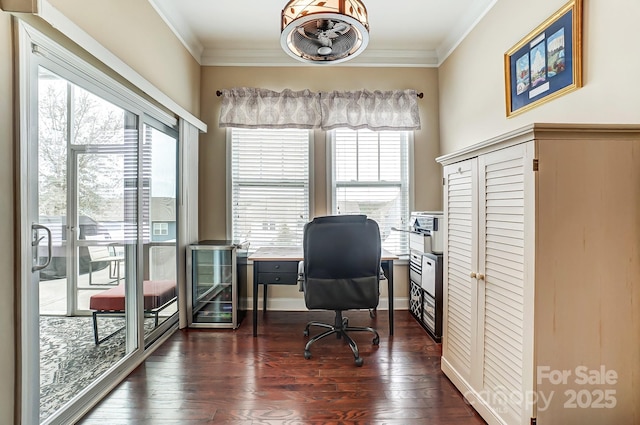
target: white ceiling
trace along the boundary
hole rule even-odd
[[[210,66],[305,66],[283,52],[280,46],[280,13],[288,0],[148,0],[200,64]],[[348,66],[395,66],[434,67],[440,64],[494,4],[496,0],[363,0],[369,14],[370,38],[368,47],[361,55],[344,64]]]

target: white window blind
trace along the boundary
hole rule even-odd
[[[310,150],[309,131],[297,129],[245,129],[231,128],[231,194],[232,238],[249,241],[252,250],[265,246],[302,246],[303,227],[309,221],[310,207],[310,187],[309,156]]]
[[[412,133],[404,131],[387,131],[377,132],[366,130],[337,129],[331,132],[332,146],[332,214],[365,214],[376,221],[380,228],[382,247],[398,255],[408,255],[408,233],[392,230],[392,228],[406,228],[409,217],[409,144]]]

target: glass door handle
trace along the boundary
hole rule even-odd
[[[43,230],[46,231],[48,240],[47,245],[48,252],[47,255],[47,259],[45,263],[41,265],[39,264],[32,266],[32,272],[38,271],[43,269],[47,267],[51,263],[52,255],[52,237],[50,229],[45,226],[38,224],[32,224],[33,238],[31,244],[34,247],[36,247],[36,264],[38,260],[37,253],[37,247],[42,239],[44,239],[45,236],[39,237],[39,230]]]

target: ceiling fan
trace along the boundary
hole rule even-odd
[[[367,14],[366,9],[360,0],[324,1],[313,2],[297,0],[291,0],[282,12],[282,23],[281,44],[286,53],[298,60],[309,63],[335,64],[354,58],[364,50],[369,41]]]

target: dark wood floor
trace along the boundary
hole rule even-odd
[[[251,317],[245,318],[239,330],[179,330],[80,422],[84,425],[165,424],[297,424],[397,424],[464,425],[485,423],[467,403],[440,370],[441,345],[435,343],[406,311],[396,311],[395,335],[389,338],[387,313],[382,311],[372,320],[366,311],[348,312],[351,326],[372,326],[378,329],[381,339],[378,347],[372,347],[370,333],[353,333],[365,365],[356,368],[349,346],[332,336],[312,345],[312,359],[304,360],[303,349],[306,339],[302,333],[307,320],[333,321],[333,312],[269,312],[260,321],[258,338],[252,338]]]

